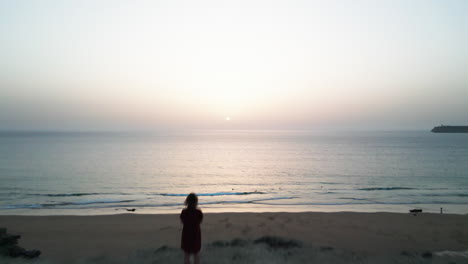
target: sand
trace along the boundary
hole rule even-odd
[[[419,214],[415,216],[411,214],[385,213],[325,213],[309,212],[305,213],[206,213],[202,228],[203,244],[202,263],[450,263],[468,263],[468,215],[440,214]],[[181,224],[177,215],[168,215],[121,214],[98,216],[0,216],[0,227],[7,227],[9,233],[21,235],[20,246],[29,249],[40,249],[42,254],[36,263],[182,263],[183,254],[179,248],[180,242]],[[23,260],[0,259],[1,263],[30,263]],[[274,236],[265,240],[255,241],[266,236]]]

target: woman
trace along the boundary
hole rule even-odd
[[[181,247],[184,251],[184,264],[190,264],[190,256],[193,255],[195,264],[200,264],[200,259],[199,252],[201,248],[201,232],[200,225],[203,218],[203,214],[201,210],[197,208],[198,202],[198,198],[195,193],[190,193],[187,197],[185,201],[186,208],[181,211],[180,218],[183,224],[182,236],[181,241]]]

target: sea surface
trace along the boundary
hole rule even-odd
[[[135,213],[179,213],[187,193],[194,192],[199,195],[200,208],[207,212],[328,211],[362,211],[369,212],[386,211],[407,213],[411,209],[421,209],[425,212],[447,213],[468,214],[468,134],[435,134],[428,131],[353,132],[267,131],[187,131],[181,132],[139,133],[0,132],[0,214],[45,215],[68,214],[81,215],[126,213],[128,209],[136,209]]]

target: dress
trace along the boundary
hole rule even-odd
[[[195,254],[199,252],[201,248],[201,233],[200,224],[203,218],[203,214],[201,210],[197,209],[183,209],[180,215],[180,218],[183,224],[182,236],[181,241],[181,248],[187,253]]]

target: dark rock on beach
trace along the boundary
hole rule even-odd
[[[330,251],[334,250],[334,248],[329,246],[321,246],[320,249],[320,251],[325,252],[326,251]]]
[[[231,241],[230,246],[235,247],[243,247],[247,245],[248,243],[248,241],[242,239],[236,238]]]
[[[5,234],[0,237],[0,246],[7,245],[16,245],[19,238],[20,240],[21,236],[17,235],[15,235]]]
[[[17,246],[13,246],[8,249],[8,255],[11,257],[16,257],[14,258],[18,257],[22,256],[22,255],[26,250],[23,248]]]
[[[226,241],[220,240],[215,241],[210,244],[213,247],[223,248],[226,247],[245,247],[251,244],[264,244],[268,246],[268,248],[275,249],[283,249],[298,248],[302,246],[301,242],[294,240],[288,240],[280,237],[270,236],[264,236],[252,241],[236,238],[230,241]]]
[[[420,255],[424,258],[432,258],[433,256],[434,255],[430,252],[425,252]]]
[[[236,238],[230,241],[226,241],[218,240],[211,243],[211,246],[216,247],[244,247],[248,245],[249,243],[249,241],[238,238]]]
[[[24,251],[22,256],[26,258],[36,258],[40,256],[41,252],[40,250],[28,250]]]
[[[269,247],[275,249],[281,249],[298,248],[302,246],[302,243],[298,241],[292,240],[287,240],[280,237],[270,236],[265,236],[258,239],[254,240],[254,243],[257,244],[263,243],[267,245]]]
[[[213,242],[212,241],[211,246],[216,247],[226,247],[230,246],[230,243],[228,241],[224,241],[218,240]]]
[[[27,250],[19,246],[18,245],[18,241],[22,236],[8,234],[6,228],[0,228],[0,256],[10,257],[14,258],[18,257],[31,258],[35,258],[37,257],[42,253],[38,250]]]

